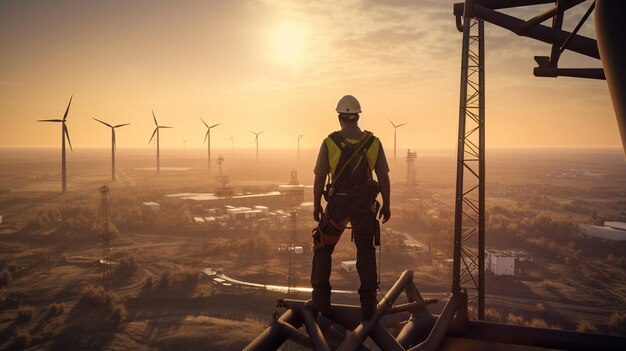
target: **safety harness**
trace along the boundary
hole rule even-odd
[[[366,152],[375,140],[373,133],[366,131],[357,144],[353,144],[349,142],[338,132],[331,133],[329,136],[333,141],[341,150],[341,155],[338,163],[339,169],[335,174],[329,175],[327,179],[325,196],[327,201],[334,196],[338,184],[345,186],[354,186],[354,184],[349,184],[350,182],[343,177],[346,171],[350,170],[349,174],[351,175],[356,171],[363,161],[367,163],[366,156]],[[371,180],[371,168],[368,163],[367,181]],[[350,191],[355,189],[346,189]]]
[[[376,139],[372,132],[366,131],[357,144],[353,144],[346,140],[339,132],[334,132],[328,136],[341,149],[341,154],[337,165],[338,170],[328,177],[324,193],[325,200],[328,202],[335,196],[342,195],[352,195],[358,193],[368,194],[372,199],[371,215],[375,217],[380,207],[380,203],[375,200],[378,193],[378,184],[373,180],[371,175],[373,166],[369,164],[366,158],[366,153]],[[314,246],[319,247],[330,244],[335,244],[339,239],[341,235],[330,235],[322,232],[318,225],[313,231]],[[369,219],[367,219],[357,225],[352,227],[338,223],[333,219],[329,212],[329,206],[327,206],[323,215],[332,226],[342,233],[346,229],[352,229],[351,241],[354,241],[354,230],[359,229],[367,223]],[[375,237],[375,243],[378,247],[380,240],[379,230],[378,228]],[[360,176],[354,173],[359,171],[359,167],[365,173],[360,177],[363,179],[353,179]],[[377,221],[377,229],[379,225]],[[361,163],[366,163],[366,166]]]

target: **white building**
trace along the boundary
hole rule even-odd
[[[519,274],[521,271],[520,262],[528,261],[532,261],[532,257],[522,251],[488,249],[485,253],[485,270],[497,276],[513,276]]]
[[[243,220],[255,218],[260,218],[264,216],[264,210],[260,209],[252,209],[248,207],[238,207],[236,208],[228,208],[226,211],[229,216],[231,220]],[[269,210],[266,212],[269,213]]]
[[[155,202],[142,202],[142,206],[152,211],[153,212],[158,212],[160,209],[160,204]]]
[[[626,240],[626,223],[622,222],[606,221],[603,226],[590,225],[586,224],[579,224],[578,229],[584,234],[602,239],[616,241],[622,241]]]
[[[269,213],[269,207],[265,206],[254,206],[253,209],[261,211],[261,214],[265,216],[267,216]]]
[[[355,272],[356,270],[356,260],[352,261],[342,261],[341,263],[341,267],[347,272]]]

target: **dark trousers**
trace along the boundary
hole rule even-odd
[[[319,226],[324,234],[341,236],[343,229],[349,222],[353,230],[354,240],[357,250],[357,261],[356,266],[360,279],[361,284],[358,290],[362,303],[370,303],[376,300],[376,291],[378,287],[376,266],[375,249],[373,241],[376,228],[376,217],[371,208],[373,202],[369,196],[361,196],[336,195],[329,201],[326,211],[327,216],[322,216]],[[315,249],[312,263],[311,282],[313,290],[312,299],[319,303],[329,303],[331,287],[329,280],[332,266],[332,254],[336,244],[332,244]]]

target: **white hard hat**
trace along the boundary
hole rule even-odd
[[[358,100],[354,96],[350,95],[346,95],[340,99],[335,110],[339,113],[353,114],[357,114],[362,112],[360,104]]]

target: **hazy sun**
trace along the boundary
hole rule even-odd
[[[286,64],[295,64],[301,61],[304,54],[306,35],[306,28],[301,24],[293,22],[287,22],[279,25],[275,28],[272,34],[272,40],[271,57],[277,61]]]

